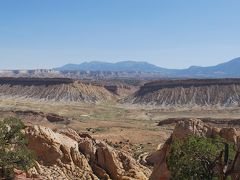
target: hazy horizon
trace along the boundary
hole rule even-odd
[[[69,63],[78,64],[87,61],[98,61],[115,62],[128,60],[135,61],[145,61],[164,68],[177,69],[187,68],[192,65],[201,66],[210,66],[225,62],[240,56],[240,39],[239,35],[240,27],[239,23],[240,13],[238,9],[240,2],[236,0],[231,1],[223,0],[224,1],[212,0],[194,1],[188,0],[181,2],[176,0],[168,1],[151,0],[147,1],[141,0],[134,0],[130,1],[126,0],[118,1],[104,0],[100,2],[96,0],[88,1],[45,0],[39,1],[24,0],[26,1],[10,0],[1,2],[0,11],[0,69],[49,69],[61,66]]]
[[[240,57],[236,57],[220,63],[211,65],[209,66],[189,65],[191,66],[181,68],[171,68],[160,66],[156,64],[150,62],[144,61],[125,60],[113,62],[114,61],[103,61],[99,60],[98,62],[98,60],[90,61],[84,61],[80,63],[69,63],[63,64],[59,66],[56,66],[49,68],[50,67],[46,68],[22,68],[16,69],[18,68],[8,69],[10,68],[0,69],[1,70],[29,70],[46,69],[53,69],[63,67],[63,66],[72,64],[75,65],[79,65],[83,63],[114,63],[112,64],[123,62],[127,62],[127,61],[140,63],[142,62],[151,64],[161,68],[170,69],[174,69],[178,70],[177,69],[181,70],[190,68],[192,66],[205,67],[207,67],[219,65],[219,64],[228,62],[234,59],[240,58]]]

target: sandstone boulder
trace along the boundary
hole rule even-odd
[[[48,128],[35,125],[37,126],[31,126],[26,129],[26,133],[29,139],[29,148],[34,151],[37,157],[37,161],[36,166],[29,171],[29,176],[33,177],[38,177],[42,179],[83,179],[89,180],[94,179],[111,179],[122,180],[133,179],[146,180],[150,175],[150,170],[147,168],[141,165],[127,153],[115,149],[104,142],[96,140],[88,135],[83,136],[78,134],[77,132],[71,129],[60,130],[55,132]]]
[[[93,176],[92,170],[87,160],[84,155],[79,152],[78,143],[74,140],[66,136],[52,131],[52,130],[45,127],[35,125],[35,126],[28,127],[26,131],[28,136],[29,142],[29,148],[34,151],[37,156],[37,160],[41,166],[50,167],[56,165],[58,169],[63,171],[63,173],[70,177],[73,176],[83,176],[84,173],[86,177],[87,176],[92,177],[92,179],[98,179],[94,174]],[[44,175],[45,171],[41,171],[40,175]],[[50,175],[51,177],[51,172]]]

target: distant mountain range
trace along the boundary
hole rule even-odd
[[[165,69],[152,64],[146,62],[128,61],[123,61],[115,63],[102,62],[98,61],[94,61],[90,62],[86,62],[79,64],[67,64],[59,68],[56,68],[56,70],[63,71],[115,71],[130,72],[134,71],[147,72],[161,72],[162,69]]]
[[[146,62],[128,61],[123,61],[115,63],[102,62],[98,61],[86,62],[79,64],[68,64],[58,68],[53,69],[64,72],[62,71],[99,71],[122,72],[137,72],[152,73],[161,75],[161,77],[184,77],[207,78],[219,78],[226,77],[224,78],[231,77],[240,77],[240,57],[231,60],[225,63],[222,63],[215,66],[204,67],[196,66],[192,66],[186,69],[170,69],[159,67],[155,65]]]
[[[180,71],[175,71],[175,74],[173,75],[180,76],[190,76],[195,77],[193,76],[200,77],[240,77],[240,57],[238,57],[227,62],[219,64],[215,66],[203,67],[197,66],[193,66],[187,69],[179,70]]]

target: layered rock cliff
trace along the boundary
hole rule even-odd
[[[96,140],[87,134],[77,134],[73,129],[61,130],[55,132],[48,128],[35,125],[27,128],[26,131],[29,141],[29,148],[34,151],[37,157],[37,161],[35,167],[28,172],[28,177],[33,177],[41,179],[63,179],[70,180],[74,179],[91,180],[103,179],[130,180],[136,179],[143,180],[148,179],[150,174],[150,170],[136,162],[127,152],[119,151],[108,145],[105,142]]]
[[[135,93],[131,96],[125,99],[125,102],[136,104],[155,105],[166,107],[171,106],[233,106],[239,106],[240,100],[240,79],[190,79],[186,80],[164,80],[148,83],[143,86]]]

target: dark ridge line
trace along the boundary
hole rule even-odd
[[[233,84],[240,84],[240,78],[223,78],[219,79],[188,79],[166,80],[162,80],[154,81],[147,83],[144,84],[145,87],[152,86],[162,86],[166,87],[170,86],[184,86],[184,85],[188,86],[192,86],[213,85],[220,84],[218,85]]]
[[[204,122],[205,123],[209,123],[213,124],[220,125],[235,126],[240,125],[240,119],[236,119],[222,118],[195,118],[193,119],[198,119]],[[175,124],[180,121],[185,121],[190,119],[192,118],[188,118],[182,117],[184,118],[171,118],[165,119],[159,122],[157,126],[161,126]]]
[[[8,84],[9,85],[20,85],[27,86],[36,85],[36,86],[43,85],[47,85],[45,86],[52,85],[65,84],[69,84],[74,82],[74,80],[69,78],[25,78],[21,77],[17,78],[11,77],[0,77],[0,85]]]

